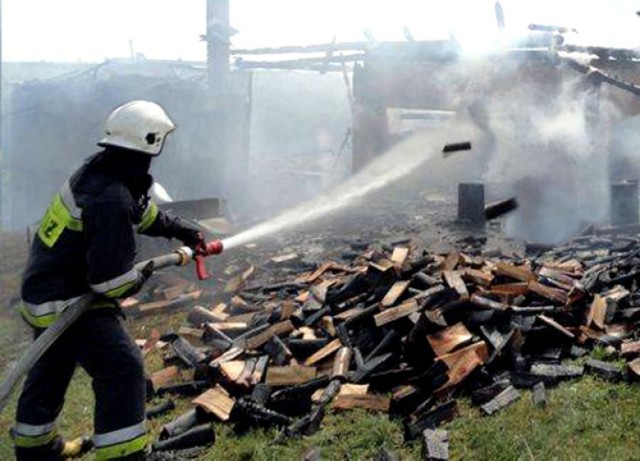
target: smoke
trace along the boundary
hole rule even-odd
[[[223,241],[225,248],[229,249],[258,240],[315,220],[326,217],[345,208],[359,199],[388,185],[412,172],[425,161],[433,159],[452,136],[469,136],[475,131],[471,127],[455,126],[434,131],[419,133],[393,147],[384,155],[375,160],[364,169],[344,183],[325,194],[292,209],[266,222]]]
[[[569,238],[587,224],[600,223],[607,218],[608,205],[608,166],[602,120],[607,104],[602,104],[597,92],[587,86],[584,78],[563,67],[555,69],[549,66],[527,71],[523,68],[510,76],[516,84],[509,90],[493,94],[490,100],[485,101],[488,126],[494,143],[485,176],[489,183],[500,183],[518,197],[521,208],[508,219],[507,228],[510,235],[532,241],[558,243]]]

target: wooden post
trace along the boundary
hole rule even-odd
[[[230,7],[229,0],[207,0],[206,20],[207,64],[207,68],[208,82],[212,91],[216,91],[225,88],[229,74],[230,46]]]
[[[484,184],[480,183],[460,183],[458,189],[458,220],[465,221],[473,225],[482,226],[485,222],[485,197]]]
[[[639,215],[640,210],[639,195],[639,184],[637,180],[632,180],[611,184],[611,225],[616,226],[634,224],[640,222]]]

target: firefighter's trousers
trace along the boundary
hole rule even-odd
[[[147,444],[147,436],[145,424],[145,381],[142,356],[138,348],[121,323],[117,310],[110,308],[102,308],[89,311],[81,316],[38,361],[28,375],[18,402],[16,422],[13,433],[18,461],[58,459],[62,443],[56,431],[56,419],[62,409],[67,388],[77,364],[81,366],[90,375],[95,396],[94,439],[97,460],[137,458],[143,454]]]

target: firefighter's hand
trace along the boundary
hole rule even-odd
[[[198,246],[206,243],[204,236],[202,232],[196,229],[189,227],[184,226],[180,226],[174,233],[175,238],[181,241],[186,245],[194,249]]]

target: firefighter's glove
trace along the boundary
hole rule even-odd
[[[190,247],[194,249],[199,246],[204,246],[206,242],[203,233],[199,230],[192,227],[181,224],[176,223],[176,227],[174,229],[173,236],[184,243],[185,245]]]

